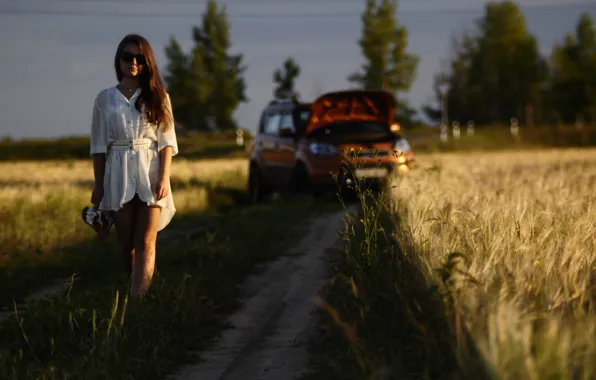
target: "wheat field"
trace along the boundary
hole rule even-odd
[[[15,254],[31,253],[36,255],[46,253],[58,247],[76,243],[90,237],[93,231],[80,220],[81,209],[90,202],[90,196],[93,183],[93,172],[91,159],[78,161],[28,162],[10,162],[0,163],[0,266]],[[174,158],[172,163],[171,176],[173,192],[178,215],[193,212],[200,212],[209,207],[208,188],[220,186],[244,188],[248,169],[247,161],[243,159],[209,160],[194,161]]]
[[[401,217],[400,227],[413,241],[414,250],[430,285],[439,282],[453,304],[454,320],[462,323],[470,333],[490,371],[499,379],[587,379],[596,377],[596,220],[596,150],[568,150],[553,151],[423,155],[418,158],[422,167],[397,180],[393,196],[393,211]],[[458,344],[461,364],[464,368],[470,364],[461,338]]]

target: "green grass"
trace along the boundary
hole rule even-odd
[[[68,277],[74,272],[85,272],[87,277],[96,271],[102,271],[111,255],[104,253],[107,246],[109,251],[115,249],[115,228],[106,244],[97,242],[93,232],[81,219],[80,210],[88,204],[92,180],[91,162],[87,161],[69,162],[18,162],[11,164],[2,164],[0,183],[0,309],[11,306],[14,298],[18,303],[26,295],[57,277]],[[244,160],[220,160],[214,161],[176,160],[173,164],[174,175],[171,182],[177,209],[176,215],[169,227],[157,236],[159,240],[174,231],[185,228],[186,219],[196,222],[197,218],[212,218],[235,207],[243,206],[247,202]],[[27,172],[34,172],[30,177]]]
[[[271,259],[287,244],[297,238],[304,221],[315,212],[326,209],[308,199],[297,200],[256,207],[236,209],[219,218],[216,226],[200,233],[189,233],[158,247],[157,274],[147,297],[141,301],[131,301],[126,298],[127,286],[119,259],[109,243],[81,255],[101,262],[102,271],[83,272],[81,281],[76,283],[66,295],[55,298],[29,302],[26,313],[12,318],[0,325],[0,379],[68,379],[73,378],[96,379],[153,379],[162,378],[183,363],[194,359],[190,352],[200,348],[224,328],[222,321],[237,305],[238,285],[248,274],[253,272],[256,264]],[[187,215],[184,221],[186,226],[193,222],[193,215]]]
[[[4,211],[6,223],[0,223],[3,233],[0,256],[0,309],[12,305],[14,299],[19,303],[22,298],[38,287],[57,277],[69,277],[74,271],[91,275],[97,271],[101,271],[113,257],[104,251],[116,251],[115,227],[112,228],[110,239],[106,242],[98,242],[94,237],[93,231],[81,221],[80,211],[85,203],[78,192],[48,192],[42,202],[33,204],[25,199],[19,199]],[[219,213],[241,205],[247,198],[239,186],[224,187],[221,183],[205,183],[191,180],[187,182],[173,181],[172,186],[174,192],[206,191],[206,202],[208,206],[199,214],[179,210],[172,223],[163,233],[167,234],[174,230],[183,228],[187,220],[207,219]],[[227,178],[223,172],[222,179]]]
[[[345,234],[346,251],[334,253],[334,276],[325,290],[319,314],[318,336],[311,344],[311,364],[314,371],[300,380],[331,379],[427,379],[454,378],[458,373],[458,367],[455,357],[451,327],[445,318],[445,309],[441,295],[429,288],[418,266],[416,258],[408,254],[407,239],[398,239],[395,220],[386,205],[387,188],[378,193],[362,187],[356,190],[360,210],[357,217],[348,218]]]

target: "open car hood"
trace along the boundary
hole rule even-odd
[[[314,101],[311,106],[312,112],[310,119],[306,128],[306,135],[320,128],[333,123],[352,121],[364,121],[390,124],[396,105],[396,101],[392,94],[388,92],[380,90],[347,90],[341,91],[326,93]]]

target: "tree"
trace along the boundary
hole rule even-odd
[[[299,94],[295,90],[295,82],[301,71],[300,66],[289,56],[284,62],[282,68],[274,71],[273,80],[277,85],[274,91],[274,96],[277,98],[286,98],[299,99]]]
[[[244,57],[240,54],[234,55],[228,53],[231,47],[228,18],[225,6],[218,8],[216,0],[208,0],[206,12],[202,15],[202,24],[200,28],[195,26],[192,31],[194,46],[188,55],[184,53],[176,40],[172,37],[165,51],[168,62],[165,78],[169,91],[172,95],[172,105],[177,118],[187,129],[208,130],[213,122],[218,128],[223,130],[235,128],[236,124],[233,118],[233,113],[239,104],[248,100],[245,94],[246,88],[243,74],[246,69],[242,62]]]
[[[516,117],[526,123],[531,123],[533,109],[539,105],[541,89],[546,83],[548,75],[546,62],[540,54],[536,38],[528,32],[524,16],[516,3],[512,1],[504,1],[499,3],[489,3],[486,7],[484,16],[478,23],[480,35],[476,41],[478,50],[478,55],[473,65],[470,80],[474,82],[482,83],[482,92],[487,95],[484,101],[484,112],[488,111],[490,118],[502,122],[508,122],[511,117]]]
[[[567,34],[563,43],[554,46],[551,58],[552,68],[551,104],[560,120],[569,123],[574,122],[577,115],[582,115],[585,120],[596,122],[596,82],[594,71],[596,64],[596,31],[594,23],[589,14],[585,13],[580,16],[576,27],[575,35]]]
[[[419,61],[418,57],[407,52],[408,42],[408,35],[405,27],[398,25],[396,16],[397,0],[380,0],[379,4],[376,0],[367,0],[365,9],[361,17],[362,23],[362,36],[358,43],[365,58],[365,62],[359,71],[348,76],[348,81],[355,83],[365,89],[384,89],[394,94],[398,103],[398,118],[405,116],[410,117],[411,111],[406,102],[402,100],[400,94],[409,90],[415,78]],[[404,106],[404,112],[399,111],[400,106]]]
[[[192,130],[207,130],[206,118],[207,112],[207,97],[211,90],[207,80],[203,62],[199,49],[196,47],[189,55],[185,55],[177,41],[171,37],[169,44],[166,48],[165,52],[168,62],[164,77],[171,97],[172,107],[177,121],[186,128]]]
[[[452,57],[448,70],[439,74],[448,83],[447,98],[447,107],[450,119],[462,122],[473,120],[479,124],[498,123],[508,123],[512,117],[516,117],[526,124],[532,124],[536,116],[540,117],[542,98],[547,85],[548,69],[546,60],[540,55],[536,38],[528,32],[523,14],[513,1],[492,2],[486,5],[484,16],[476,22],[477,34],[466,33],[459,38],[454,38],[452,45]],[[435,114],[436,109],[427,107],[427,113]]]

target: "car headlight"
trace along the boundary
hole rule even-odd
[[[405,138],[401,138],[395,142],[394,149],[396,150],[398,155],[406,154],[410,152],[411,148],[409,144]]]
[[[309,149],[312,154],[317,155],[329,156],[336,155],[338,152],[335,146],[330,144],[322,143],[312,143],[309,145]]]

